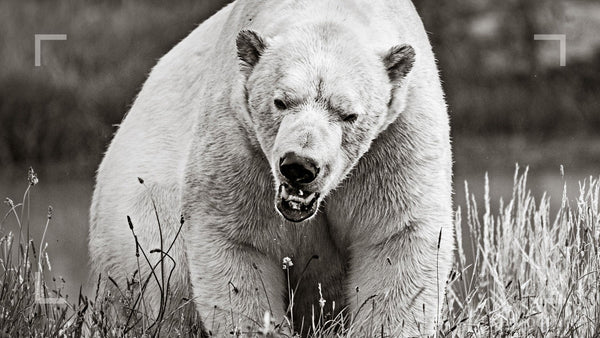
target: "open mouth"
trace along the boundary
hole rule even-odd
[[[318,201],[320,194],[317,192],[312,192],[295,188],[283,182],[279,187],[276,199],[276,206],[279,211],[284,217],[286,219],[293,222],[300,222],[309,218],[315,214],[318,208]]]

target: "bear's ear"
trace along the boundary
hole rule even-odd
[[[392,47],[383,57],[383,61],[389,76],[390,80],[395,87],[399,86],[401,81],[405,78],[412,69],[415,61],[415,51],[412,46],[404,44]]]
[[[259,35],[255,32],[250,30],[243,30],[239,32],[236,40],[237,50],[237,55],[241,62],[241,71],[247,76],[249,76],[255,66],[258,62],[262,54],[267,47],[266,41]]]

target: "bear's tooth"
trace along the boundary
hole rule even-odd
[[[282,198],[286,199],[286,201],[289,197],[289,194],[285,186],[282,186],[281,194]]]
[[[301,190],[299,190],[299,196],[303,196],[304,194],[305,193]]]
[[[304,200],[304,199],[298,196],[294,195],[293,194],[290,198],[290,200],[291,200],[298,203],[302,203]]]

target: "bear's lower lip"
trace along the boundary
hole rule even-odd
[[[317,192],[310,192],[292,187],[284,183],[279,186],[278,193],[276,199],[276,207],[283,217],[289,221],[296,222],[300,222],[309,218],[315,214],[318,208],[318,201],[320,194]]]

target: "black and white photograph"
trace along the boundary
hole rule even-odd
[[[290,338],[489,337],[600,337],[600,1],[594,0],[50,0],[0,0],[0,337],[286,337]]]

